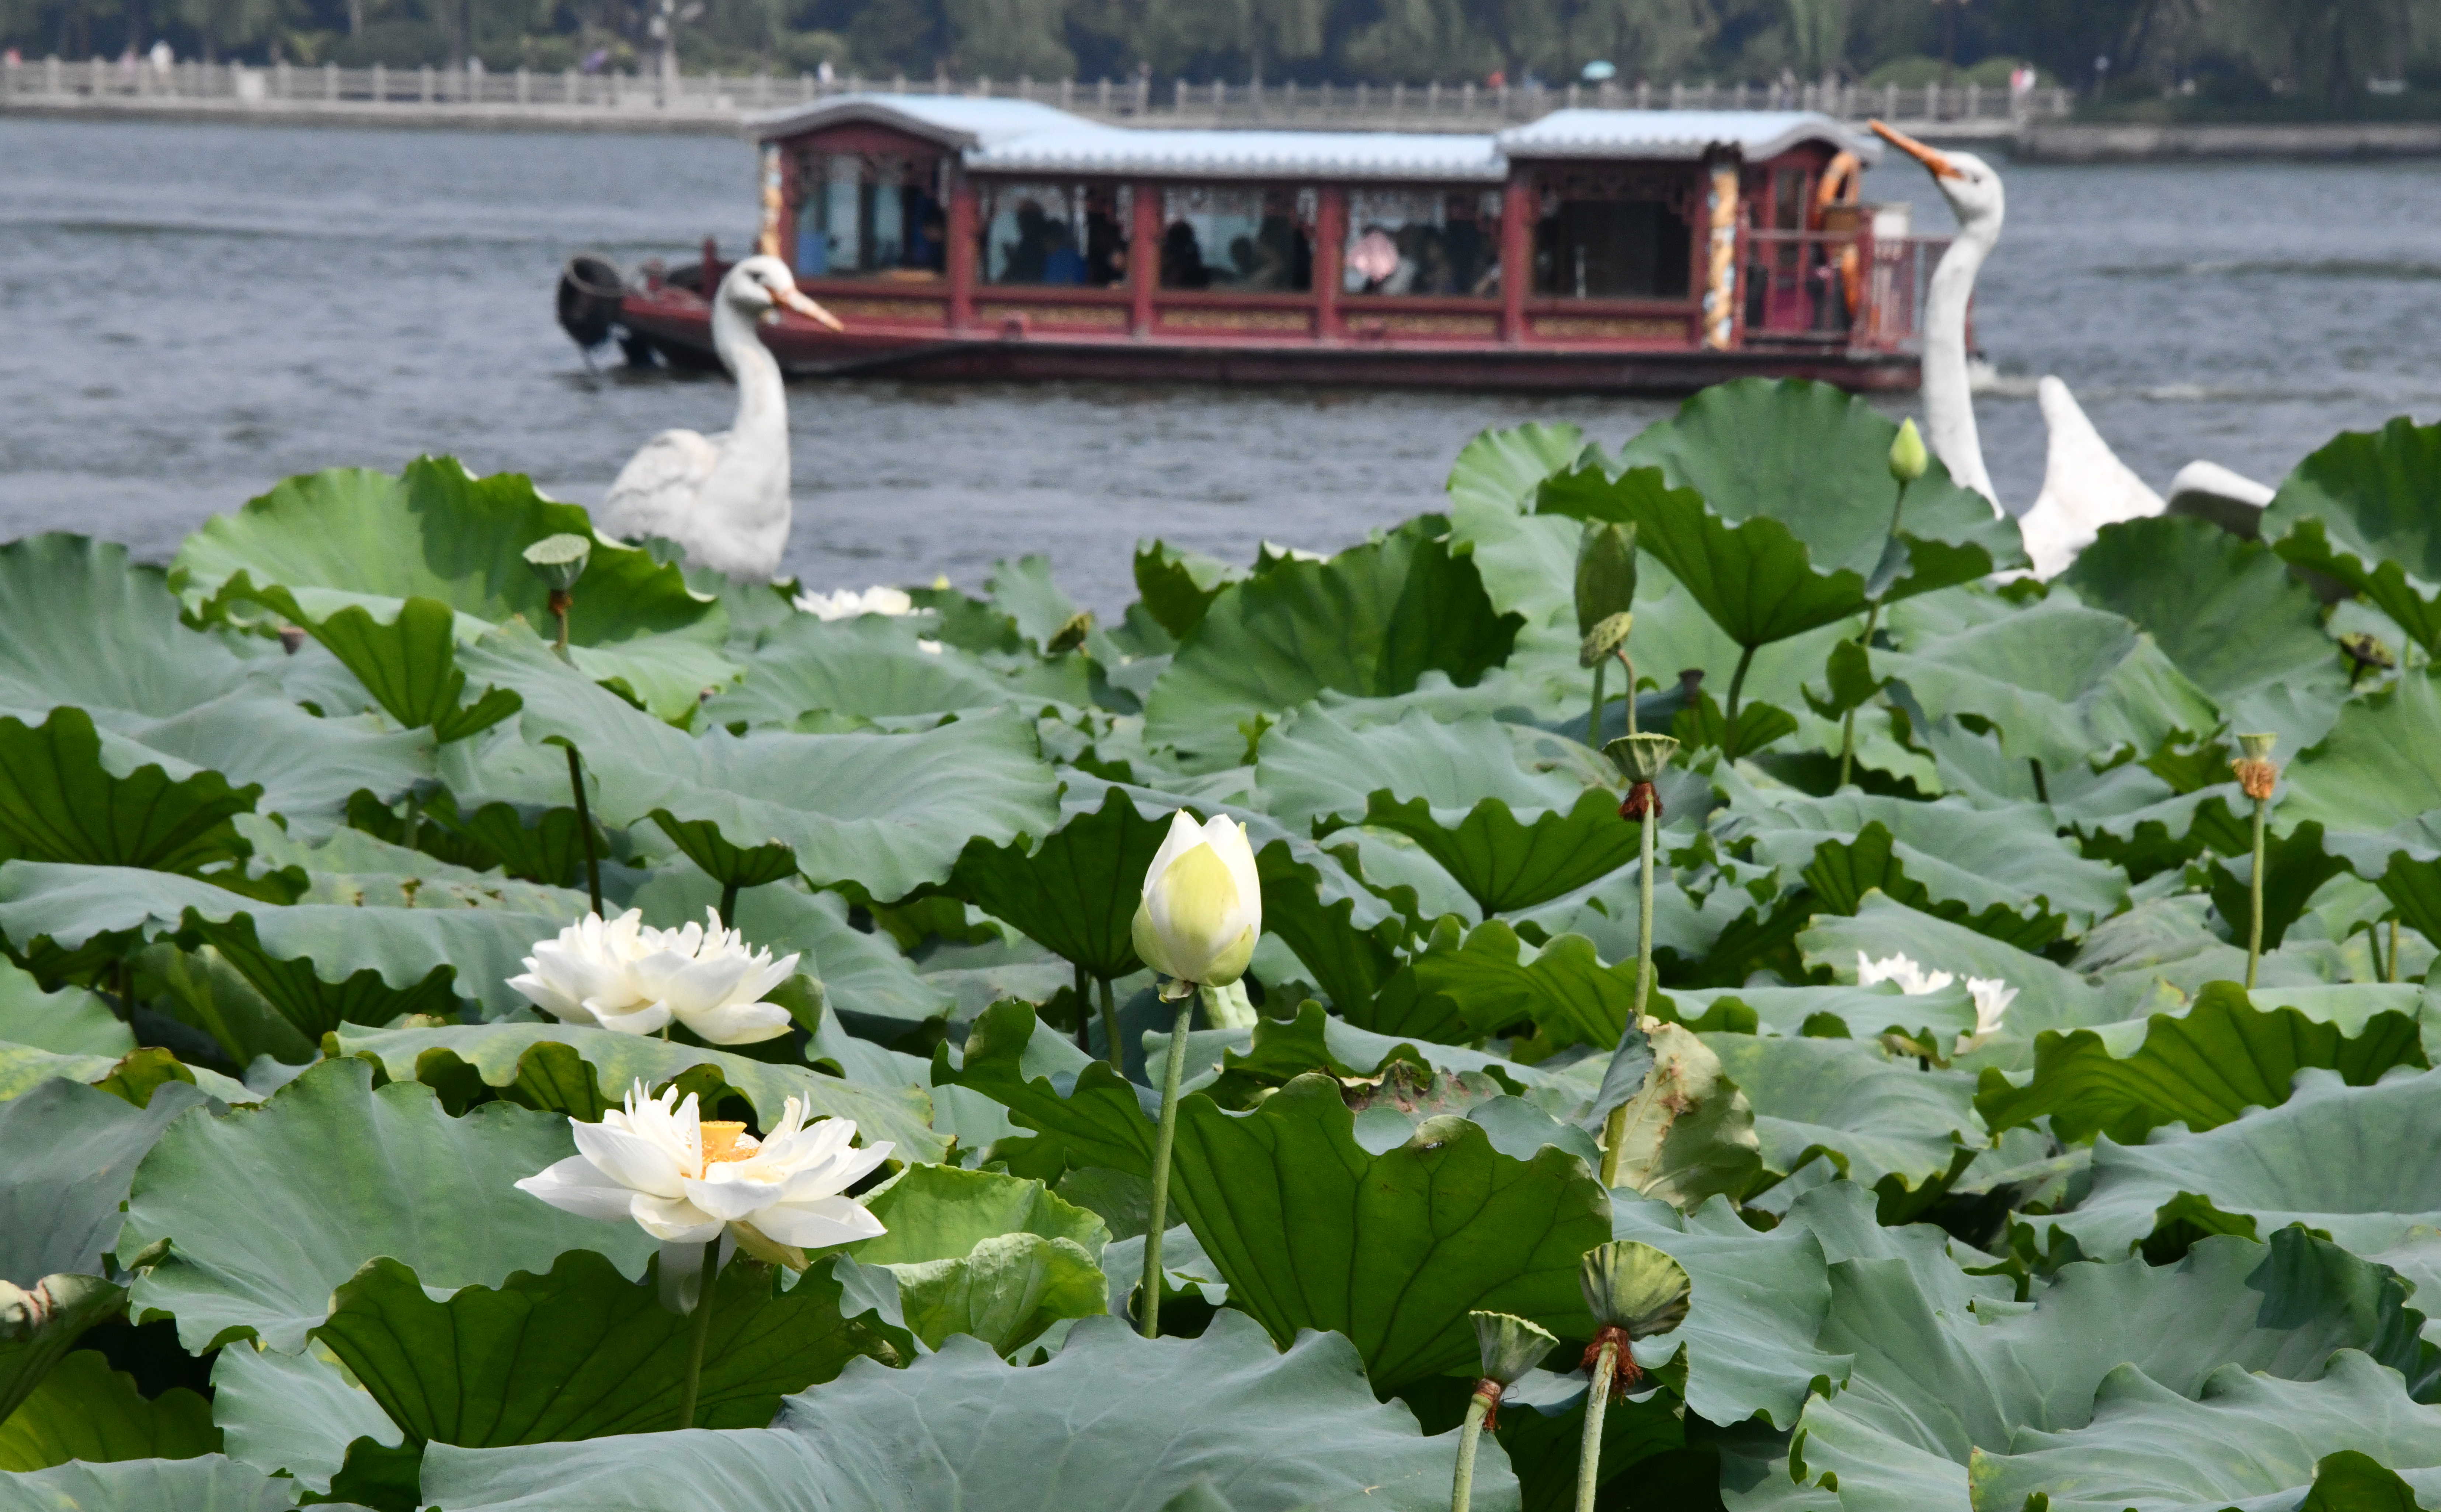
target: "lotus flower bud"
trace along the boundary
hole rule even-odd
[[[1889,453],[1889,468],[1893,478],[1903,485],[1920,479],[1927,470],[1929,459],[1926,446],[1912,418],[1904,421]]]
[[[1605,621],[1631,612],[1637,585],[1636,527],[1631,524],[1588,521],[1581,537],[1574,589],[1580,637],[1588,637]]]
[[[1528,1320],[1505,1313],[1477,1310],[1469,1313],[1476,1333],[1481,1365],[1480,1376],[1504,1387],[1511,1385],[1541,1362],[1559,1342],[1555,1336]]]
[[[1078,649],[1083,645],[1094,623],[1094,618],[1091,610],[1082,610],[1071,616],[1053,636],[1045,647],[1046,655],[1056,656]]]
[[[2242,754],[2231,764],[2246,796],[2256,801],[2268,801],[2272,797],[2279,774],[2280,766],[2269,759],[2277,738],[2273,733],[2239,733],[2237,737]]]
[[[591,543],[585,535],[559,532],[531,544],[523,552],[524,559],[554,592],[566,592],[571,589],[587,568]]]
[[[1261,931],[1261,895],[1256,862],[1243,826],[1221,814],[1201,827],[1182,809],[1173,815],[1170,830],[1148,869],[1131,929],[1136,953],[1154,969],[1173,980],[1165,995],[1181,998],[1195,986],[1227,986],[1242,978]]]

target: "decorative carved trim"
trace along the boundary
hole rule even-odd
[[[1704,185],[1701,175],[1688,168],[1585,166],[1539,171],[1534,177],[1534,188],[1540,197],[1568,200],[1660,202],[1672,208],[1681,219],[1691,221],[1703,202]]]
[[[893,299],[846,297],[823,298],[824,306],[842,318],[859,318],[889,321],[893,320],[937,324],[945,318],[946,301],[934,299]]]
[[[1535,316],[1530,324],[1537,336],[1572,339],[1685,339],[1689,332],[1685,318],[1672,317],[1597,316]]]
[[[1384,336],[1456,337],[1490,339],[1497,335],[1497,317],[1489,314],[1478,315],[1450,314],[1433,315],[1384,314],[1377,316],[1362,317],[1370,325],[1377,325]]]
[[[987,302],[977,305],[977,318],[986,324],[1020,317],[1034,325],[1076,326],[1109,330],[1126,330],[1130,324],[1130,313],[1125,307],[1110,305],[1055,305],[1004,302]]]
[[[1162,329],[1191,329],[1311,334],[1312,315],[1302,311],[1188,309],[1161,311],[1157,320]]]

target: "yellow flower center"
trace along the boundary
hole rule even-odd
[[[702,1121],[699,1125],[705,1165],[748,1160],[756,1152],[753,1147],[739,1148],[738,1142],[748,1128],[746,1123],[728,1121]]]

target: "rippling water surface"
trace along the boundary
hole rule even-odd
[[[717,378],[588,373],[550,315],[555,268],[573,250],[678,257],[708,232],[734,252],[752,224],[751,153],[719,138],[371,132],[0,121],[0,283],[8,317],[0,398],[0,535],[65,528],[120,539],[156,559],[208,514],[233,508],[283,475],[344,463],[391,467],[421,451],[456,453],[479,470],[524,469],[560,495],[594,503],[633,448],[660,427],[724,427],[732,391]],[[2188,459],[2206,456],[2271,482],[2333,432],[2441,410],[2441,173],[2425,165],[2008,168],[2009,228],[1978,290],[1978,336],[2004,377],[1980,403],[1985,443],[2001,494],[2021,508],[2039,489],[2044,441],[2032,377],[2063,376],[2125,459],[2158,487]],[[787,565],[815,585],[950,577],[972,585],[998,557],[1047,549],[1073,593],[1107,607],[1126,601],[1130,544],[1151,534],[1240,560],[1262,539],[1329,549],[1432,504],[1455,451],[1480,426],[1564,417],[1614,442],[1672,406],[1652,402],[1103,386],[915,386],[876,382],[793,388],[797,519]],[[1915,199],[1920,228],[1949,224],[1920,170],[1875,170],[1868,197]]]

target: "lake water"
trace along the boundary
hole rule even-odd
[[[0,281],[8,318],[0,398],[0,536],[61,528],[116,538],[158,560],[207,515],[235,508],[282,476],[345,463],[391,468],[422,451],[455,453],[479,471],[524,470],[558,495],[593,503],[640,442],[667,425],[722,429],[733,402],[725,381],[658,373],[589,375],[550,313],[556,268],[574,250],[680,259],[708,232],[733,254],[753,224],[751,152],[726,139],[0,121]],[[1986,450],[2001,495],[2021,509],[2039,488],[2045,441],[2031,377],[2063,376],[2125,459],[2159,488],[2187,459],[2205,456],[2271,483],[2334,432],[2441,410],[2441,171],[2413,165],[2008,168],[2009,227],[1978,289],[1978,337],[2008,380],[1980,402]],[[1433,504],[1455,452],[1482,426],[1563,418],[1613,443],[1673,406],[1656,402],[1117,387],[950,387],[874,383],[793,388],[797,519],[787,565],[814,586],[931,579],[978,585],[996,558],[1046,549],[1073,594],[1108,609],[1127,601],[1131,543],[1149,535],[1243,561],[1262,539],[1328,549]],[[1901,161],[1868,177],[1867,197],[1917,201],[1920,229],[1950,224],[1921,170]]]

